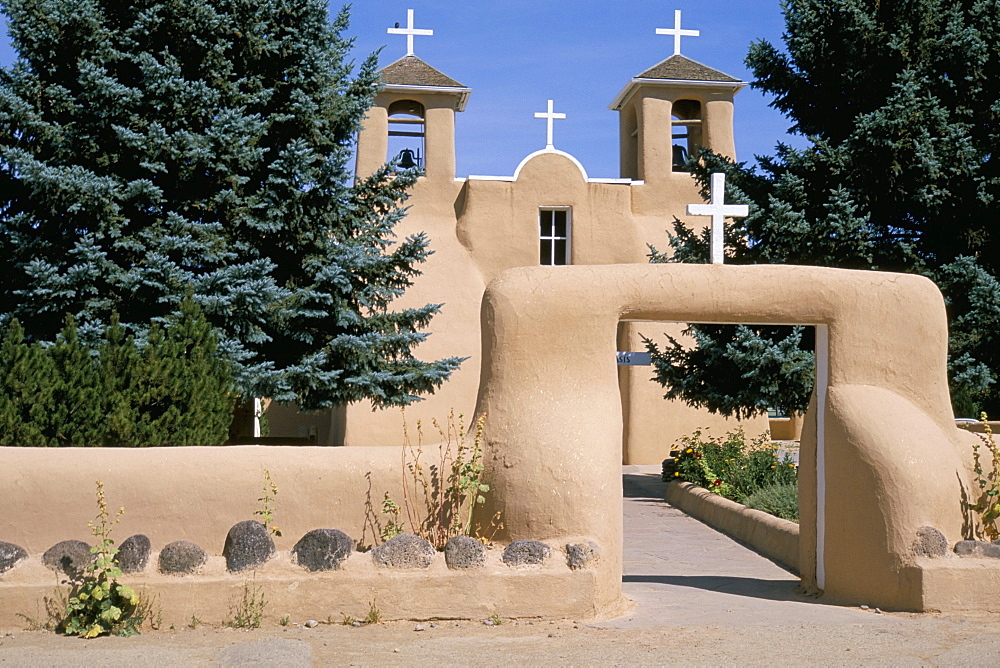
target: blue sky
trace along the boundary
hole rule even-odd
[[[618,115],[607,107],[629,79],[672,54],[673,38],[654,34],[656,29],[673,27],[675,8],[683,11],[683,28],[700,30],[701,36],[683,38],[682,54],[748,82],[752,76],[742,63],[751,42],[762,38],[780,46],[784,26],[778,0],[639,0],[554,2],[543,0],[371,0],[355,2],[349,34],[355,37],[355,60],[382,47],[380,62],[385,65],[406,54],[406,38],[385,33],[398,21],[405,28],[408,8],[415,9],[415,27],[434,30],[434,36],[415,38],[415,55],[473,90],[467,109],[456,118],[457,174],[510,175],[524,156],[545,146],[545,122],[532,116],[545,109],[548,98],[555,100],[555,111],[567,113],[568,119],[555,122],[555,146],[576,156],[592,177],[618,177]],[[769,100],[747,86],[736,97],[736,139],[739,160],[752,160],[754,155],[772,153],[776,141],[787,140],[788,119],[767,106]],[[9,65],[15,56],[6,38],[0,46],[0,64]]]

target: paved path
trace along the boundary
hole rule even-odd
[[[874,614],[858,609],[826,605],[796,594],[798,577],[768,559],[667,504],[664,500],[666,484],[660,480],[658,467],[626,465],[623,469],[625,535],[623,592],[637,604],[626,616],[597,625],[615,628],[632,628],[675,624],[754,625],[870,622]]]

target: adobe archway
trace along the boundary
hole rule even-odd
[[[800,470],[801,526],[799,563],[804,586],[835,600],[902,609],[977,607],[1000,590],[1000,568],[966,570],[954,559],[931,560],[914,554],[913,542],[920,526],[934,526],[953,544],[963,538],[963,494],[968,488],[968,469],[963,455],[972,436],[955,429],[946,379],[947,325],[942,295],[929,279],[910,275],[791,266],[677,265],[523,267],[502,273],[487,289],[482,306],[483,366],[477,413],[488,413],[486,478],[494,490],[483,516],[502,511],[506,539],[594,539],[603,549],[597,593],[599,606],[614,606],[620,598],[622,529],[621,444],[622,425],[615,359],[615,331],[620,320],[815,325],[818,329],[818,381],[811,414],[820,418],[804,429]]]

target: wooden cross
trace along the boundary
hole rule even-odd
[[[674,39],[674,55],[680,55],[681,51],[681,40],[682,36],[687,36],[696,37],[700,36],[700,31],[696,30],[681,30],[681,10],[675,10],[675,23],[673,28],[658,28],[655,32],[659,35],[672,35]]]
[[[725,173],[712,173],[711,178],[711,198],[709,204],[687,204],[687,211],[688,215],[712,216],[711,231],[710,262],[714,264],[724,264],[724,217],[745,217],[749,215],[749,205],[725,205]]]
[[[407,37],[407,56],[414,56],[414,36],[418,35],[423,36],[429,36],[433,35],[433,30],[419,29],[414,28],[414,9],[407,9],[407,28],[399,28],[398,22],[395,28],[388,28],[386,33],[404,35]]]
[[[548,100],[547,112],[536,112],[534,115],[535,118],[544,118],[547,122],[547,149],[553,148],[553,140],[554,120],[559,119],[566,119],[566,113],[553,113],[554,105],[553,100]]]

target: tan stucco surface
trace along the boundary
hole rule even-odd
[[[945,365],[947,340],[946,315],[940,293],[930,280],[911,275],[788,266],[621,265],[596,267],[524,268],[505,272],[489,286],[483,303],[484,361],[478,411],[489,414],[487,479],[496,493],[483,513],[503,512],[507,538],[555,536],[564,531],[597,536],[601,545],[621,545],[621,481],[619,467],[622,421],[613,349],[620,320],[639,320],[818,325],[828,331],[828,360],[803,432],[800,466],[801,529],[799,566],[806,589],[823,590],[830,599],[914,610],[935,605],[914,576],[940,567],[918,563],[911,550],[919,527],[937,527],[952,545],[964,537],[962,498],[968,498],[970,435],[955,428],[949,400]],[[613,601],[621,565],[607,560],[605,602]]]

